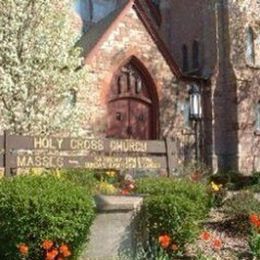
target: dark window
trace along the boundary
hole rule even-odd
[[[152,0],[152,2],[157,9],[159,10],[160,8],[160,0]]]
[[[185,44],[182,46],[182,50],[183,66],[183,71],[187,72],[189,70],[188,55],[188,49],[186,45]]]
[[[252,27],[249,26],[246,31],[246,59],[247,63],[252,64],[256,63],[255,62],[255,58],[254,41],[254,33]]]
[[[192,65],[193,69],[198,69],[199,67],[199,42],[195,40],[193,41],[192,52]]]

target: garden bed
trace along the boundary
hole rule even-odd
[[[2,232],[0,236],[0,259],[37,259],[41,260],[80,259],[83,248],[86,248],[81,259],[92,259],[95,251],[104,259],[109,256],[116,257],[121,260],[143,260],[148,259],[163,260],[188,258],[195,259],[258,259],[260,252],[260,219],[259,182],[258,178],[239,189],[230,189],[235,186],[228,181],[223,182],[219,178],[204,178],[198,171],[185,178],[149,177],[133,179],[130,175],[123,176],[113,171],[108,171],[95,173],[84,171],[54,171],[41,174],[31,172],[29,176],[16,177],[12,179],[2,179],[0,185],[0,222]],[[90,230],[92,230],[89,245],[88,241]],[[97,215],[94,221],[95,211]]]

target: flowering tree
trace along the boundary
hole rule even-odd
[[[50,133],[64,130],[68,133],[79,129],[80,117],[79,109],[75,104],[75,94],[78,88],[82,84],[86,84],[86,72],[82,69],[78,70],[81,63],[79,48],[74,48],[77,37],[78,31],[73,28],[73,16],[70,9],[72,5],[72,0],[5,0],[0,2],[0,115],[0,124],[2,129],[9,129],[16,133]]]

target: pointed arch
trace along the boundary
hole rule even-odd
[[[112,78],[109,88],[107,88],[107,101],[108,121],[111,117],[118,120],[123,120],[123,116],[120,114],[120,108],[122,111],[125,102],[133,104],[131,109],[136,111],[136,117],[138,117],[133,124],[138,124],[139,121],[149,121],[149,131],[148,129],[149,134],[145,134],[145,139],[157,139],[159,135],[159,102],[156,85],[151,75],[148,70],[142,62],[135,56],[131,56],[119,65]],[[139,106],[141,111],[145,107],[149,107],[149,112],[150,113],[144,111],[138,116],[138,108]],[[121,103],[121,108],[113,104],[116,102]],[[132,124],[128,122],[128,128],[137,127],[129,125]],[[111,105],[117,108],[117,111],[114,112],[115,108],[111,109]],[[108,129],[111,128],[111,121],[108,125]],[[111,129],[107,131],[111,133]],[[112,116],[111,113],[116,114]],[[148,118],[147,118],[149,113],[149,120]],[[111,134],[112,137],[115,134]]]

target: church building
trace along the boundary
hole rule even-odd
[[[236,1],[218,0],[214,1],[204,0],[78,0],[75,5],[75,10],[82,20],[80,45],[83,49],[84,63],[92,77],[89,83],[92,93],[87,93],[83,85],[77,94],[78,100],[86,109],[90,109],[85,95],[93,95],[94,105],[97,112],[90,120],[95,135],[114,138],[152,140],[170,137],[176,141],[177,150],[176,157],[179,165],[194,159],[201,160],[216,171],[233,169],[246,173],[260,170],[260,36],[259,17],[256,10],[260,11],[259,3],[255,0]]]

